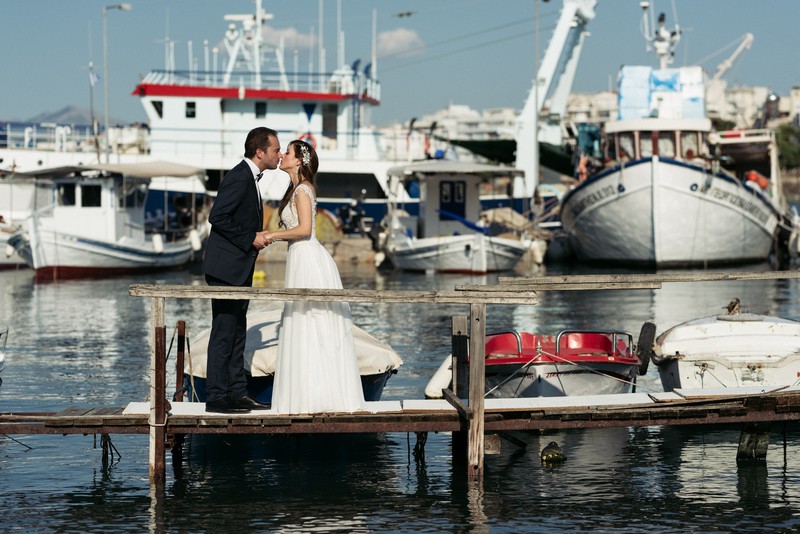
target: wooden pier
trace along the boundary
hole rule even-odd
[[[763,456],[766,452],[763,436],[765,425],[774,422],[800,421],[800,388],[704,390],[532,399],[484,399],[484,352],[486,304],[536,305],[538,290],[657,289],[665,282],[800,278],[800,271],[753,273],[681,273],[645,275],[552,276],[533,278],[502,278],[496,286],[456,286],[455,291],[400,291],[281,289],[156,285],[130,285],[131,296],[151,298],[154,341],[150,367],[151,389],[149,402],[109,408],[72,408],[56,413],[0,413],[0,434],[148,434],[150,481],[161,482],[166,478],[165,454],[168,447],[180,447],[180,437],[187,434],[257,434],[427,432],[453,432],[453,457],[464,459],[469,476],[480,477],[483,471],[485,434],[511,431],[638,426],[739,424],[744,428],[739,454]],[[165,313],[166,300],[178,298],[328,301],[439,304],[465,304],[470,314],[453,317],[452,343],[454,360],[453,392],[447,389],[444,400],[409,400],[368,403],[367,412],[352,414],[321,414],[290,416],[264,411],[238,415],[204,413],[204,403],[169,402],[166,381],[167,351]],[[178,390],[182,383],[182,354],[185,338],[178,336]],[[472,365],[466,366],[466,355],[470,353]]]

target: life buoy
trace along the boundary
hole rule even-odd
[[[301,135],[298,139],[308,143],[309,144],[316,150],[317,146],[316,140],[314,136],[309,132],[306,133]]]

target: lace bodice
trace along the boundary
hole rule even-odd
[[[303,191],[309,198],[311,202],[312,220],[312,232],[310,237],[302,240],[289,240],[290,244],[296,241],[311,240],[316,238],[315,234],[316,222],[316,200],[313,189],[307,183],[301,183],[295,189],[289,202],[281,213],[280,217],[285,229],[290,229],[299,225],[299,220],[296,203],[296,197],[299,191]]]

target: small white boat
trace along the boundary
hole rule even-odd
[[[680,388],[724,388],[766,386],[790,386],[800,382],[800,322],[784,318],[751,313],[729,313],[693,319],[668,329],[656,338],[651,359],[658,368],[664,391]],[[728,308],[734,308],[739,305],[737,298]]]
[[[486,355],[485,370],[486,397],[509,398],[551,397],[630,393],[640,370],[640,361],[635,352],[632,335],[626,332],[610,330],[563,330],[555,336],[512,331],[486,335],[485,351]],[[425,394],[427,398],[442,398],[442,389],[449,387],[452,375],[452,359],[449,355],[443,362],[426,387]]]
[[[192,227],[178,234],[156,233],[149,235],[145,232],[144,207],[150,179],[157,176],[196,176],[202,169],[163,162],[154,162],[145,164],[88,165],[45,169],[29,175],[36,188],[45,191],[49,202],[32,210],[23,226],[23,231],[9,238],[9,243],[34,271],[37,280],[55,279],[162,269],[184,265],[202,245],[199,231]]]
[[[491,236],[491,226],[478,224],[480,213],[480,182],[498,179],[512,180],[522,172],[512,168],[443,160],[429,160],[391,168],[389,173],[392,186],[396,189],[404,188],[414,181],[420,187],[419,216],[411,216],[396,204],[390,205],[387,225],[388,229],[384,252],[395,267],[403,270],[473,273],[486,273],[512,269],[531,247],[533,240],[526,235],[503,234]]]
[[[248,380],[248,393],[254,398],[262,402],[271,402],[274,375],[278,353],[278,330],[280,325],[283,303],[277,302],[250,312],[247,318],[248,326],[245,350],[245,369]],[[380,400],[384,388],[389,378],[396,373],[403,361],[395,351],[355,325],[353,330],[356,352],[365,400],[370,401]],[[184,388],[188,393],[188,400],[205,402],[205,390],[207,352],[210,329],[206,329],[190,342],[191,352],[185,357],[184,372]]]

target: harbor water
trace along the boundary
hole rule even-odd
[[[0,493],[3,503],[0,530],[79,532],[231,532],[235,531],[444,532],[789,532],[800,527],[800,424],[773,424],[766,463],[736,466],[739,429],[728,427],[662,427],[594,429],[516,435],[528,445],[523,449],[504,440],[500,454],[486,457],[483,485],[472,483],[451,462],[450,434],[429,434],[423,455],[414,455],[415,434],[312,436],[193,436],[184,446],[182,468],[175,470],[169,456],[164,492],[151,492],[148,476],[148,438],[142,435],[111,435],[117,456],[104,468],[99,436],[24,435],[0,436]],[[127,295],[131,283],[203,284],[197,268],[131,277],[34,283],[30,270],[0,272],[0,323],[9,325],[9,337],[0,393],[0,412],[54,412],[71,406],[114,407],[148,399],[151,333],[149,300]],[[609,328],[630,331],[636,337],[644,321],[655,320],[659,331],[690,318],[718,313],[736,296],[747,311],[800,319],[800,288],[797,280],[666,283],[659,290],[542,292],[537,306],[488,306],[487,331],[515,329],[551,333],[564,328]],[[384,391],[385,400],[422,398],[425,385],[450,349],[450,317],[469,313],[466,305],[352,304],[355,323],[394,348],[405,361]],[[455,284],[495,284],[497,276],[431,275],[376,271],[368,266],[340,266],[347,288],[409,290],[452,289]],[[187,320],[190,337],[211,325],[209,301],[167,300],[168,345],[176,320]],[[538,460],[541,449],[554,440],[568,457],[560,466],[546,467]],[[637,383],[637,392],[662,390],[654,365]],[[282,287],[282,265],[265,263],[267,287]],[[545,274],[523,266],[518,275]],[[592,273],[570,266],[573,274]],[[567,271],[549,269],[546,274],[561,274]],[[770,268],[761,264],[745,270]]]

